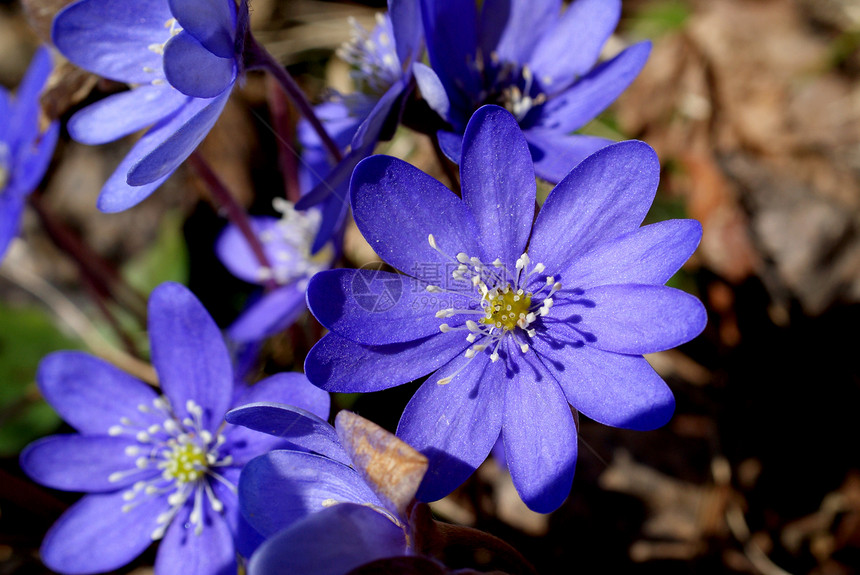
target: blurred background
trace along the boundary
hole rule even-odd
[[[860,0],[624,0],[624,17],[606,52],[645,38],[654,42],[650,61],[629,90],[585,132],[612,138],[644,140],[657,150],[664,172],[650,220],[687,216],[701,220],[705,231],[700,249],[671,284],[698,295],[709,309],[709,325],[700,337],[676,350],[648,357],[676,394],[677,412],[667,427],[651,432],[630,432],[601,426],[582,417],[580,455],[571,496],[559,510],[548,516],[532,513],[521,503],[507,474],[489,460],[460,490],[432,506],[438,517],[488,531],[516,546],[542,573],[717,573],[846,575],[860,572],[860,81]],[[0,265],[0,575],[43,573],[37,551],[44,532],[76,497],[28,483],[17,465],[17,454],[30,440],[67,429],[39,397],[33,381],[39,359],[52,350],[78,348],[104,357],[139,375],[146,375],[146,337],[140,322],[147,292],[164,280],[182,281],[191,287],[223,327],[234,319],[255,288],[231,277],[212,254],[212,243],[225,224],[191,169],[182,170],[141,205],[120,214],[99,214],[94,207],[98,191],[134,139],[95,148],[76,144],[64,133],[46,180],[24,220],[22,236]],[[342,3],[317,0],[252,0],[252,26],[258,38],[294,74],[314,101],[324,99],[326,86],[349,90],[348,67],[332,53],[350,35],[349,16],[369,26],[385,2]],[[271,198],[283,194],[266,97],[271,88],[261,75],[249,75],[201,150],[251,213],[272,213]],[[19,81],[61,0],[0,1],[0,84],[12,89]],[[61,64],[43,104],[64,120],[76,109],[121,88]],[[322,329],[308,316],[287,332],[266,342],[251,374],[297,369]],[[392,429],[416,384],[360,397],[338,396],[334,401]],[[398,155],[446,182],[428,138],[403,129],[378,151]],[[347,235],[345,264],[359,266],[375,257],[353,229]],[[154,558],[151,550],[121,572],[145,573]],[[118,276],[134,289],[117,288]]]

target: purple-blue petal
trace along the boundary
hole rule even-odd
[[[447,118],[450,110],[450,100],[440,79],[436,73],[429,67],[422,63],[418,62],[413,65],[413,74],[422,99],[426,102],[430,109],[434,111],[442,118]]]
[[[518,376],[508,381],[505,389],[503,433],[506,461],[518,493],[530,509],[542,513],[548,513],[558,508],[569,494],[574,474],[577,452],[577,433],[568,402],[556,382],[534,353],[527,352],[518,362],[520,369]],[[512,349],[511,354],[520,354],[520,350]]]
[[[138,84],[146,84],[161,77],[161,55],[149,47],[160,46],[170,38],[169,26],[164,26],[172,17],[166,0],[142,0],[131,3],[113,0],[82,0],[69,5],[57,14],[53,23],[52,38],[56,47],[73,63],[84,69],[113,80]]]
[[[536,189],[534,169],[527,143],[515,118],[506,110],[497,106],[484,106],[474,113],[464,133],[460,170],[463,200],[470,210],[476,223],[479,240],[484,249],[484,262],[489,263],[499,258],[506,264],[508,270],[513,270],[517,259],[523,254],[530,235],[534,212]]]
[[[565,304],[560,297],[551,311],[551,318],[581,318],[581,320],[562,322],[552,325],[552,334],[570,334],[586,332],[591,336],[584,341],[596,348],[617,353],[638,355],[671,349],[694,338],[704,329],[707,319],[706,309],[697,298],[680,290],[659,285],[624,284],[599,286],[586,290],[580,298],[590,302],[586,310],[579,304]]]
[[[670,279],[690,257],[698,245],[702,235],[701,225],[695,220],[668,220],[646,226],[602,244],[572,261],[570,265],[560,276],[562,283],[576,288],[585,289],[599,285],[636,283],[661,285]]]
[[[272,575],[286,573],[293,575],[343,575],[364,564],[387,557],[403,556],[408,553],[404,531],[379,512],[365,506],[343,503],[318,513],[269,539],[253,556],[248,567],[248,575]]]
[[[17,194],[10,194],[0,194],[0,260],[1,262],[11,242],[18,234],[20,223],[20,219],[24,206],[23,198]]]
[[[347,465],[316,455],[298,451],[276,450],[250,461],[245,467],[240,478],[239,497],[243,513],[253,527],[267,537],[289,526],[311,514],[321,511],[330,505],[347,503],[370,504],[382,507],[382,503],[356,471]]]
[[[621,12],[621,0],[573,0],[552,31],[542,36],[528,62],[545,89],[550,93],[566,86],[573,80],[587,73],[598,59],[603,46],[612,33],[618,22]]]
[[[229,337],[233,340],[241,343],[257,341],[280,332],[293,324],[306,309],[305,291],[298,282],[270,292],[264,295],[245,310],[227,330]]]
[[[137,481],[159,474],[153,470],[138,470],[135,465],[136,455],[126,455],[126,448],[138,445],[133,438],[121,437],[79,435],[56,435],[41,439],[31,444],[21,453],[20,460],[21,468],[35,481],[50,488],[70,491],[101,492],[121,489]],[[116,472],[120,473],[111,480],[111,476]]]
[[[24,149],[20,150],[17,164],[13,168],[13,172],[7,184],[5,194],[10,195],[25,196],[32,192],[43,178],[53,156],[60,129],[59,122],[52,122],[45,131],[34,141],[27,143]]]
[[[139,504],[131,506],[127,511],[123,511],[123,506],[129,504],[123,497],[123,490],[111,493],[87,495],[66,511],[48,531],[43,541],[40,554],[45,565],[54,571],[70,575],[85,575],[111,571],[124,565],[139,555],[153,542],[151,535],[155,529],[157,516],[168,509],[167,495],[147,496]]]
[[[230,96],[230,90],[226,89],[222,94],[210,100],[200,99],[203,106],[198,112],[182,124],[157,147],[141,159],[128,173],[127,183],[131,186],[141,186],[160,179],[172,173],[194,150],[202,141],[214,125]],[[185,114],[179,114],[184,118]]]
[[[408,163],[393,157],[377,155],[364,160],[355,168],[351,183],[351,202],[357,227],[380,257],[395,268],[410,274],[416,264],[450,265],[459,251],[471,256],[483,253],[477,239],[477,226],[465,203],[438,181]],[[432,233],[439,248],[447,257],[431,247],[427,239]]]
[[[420,0],[427,52],[431,66],[436,72],[445,88],[453,107],[457,110],[471,109],[472,104],[469,95],[480,92],[480,79],[473,68],[478,45],[478,19],[476,5],[471,2],[453,2],[449,0]],[[454,126],[462,130],[467,118],[461,118],[463,126]]]
[[[561,0],[485,0],[481,11],[481,43],[485,61],[490,61],[491,54],[495,53],[501,62],[527,63],[535,46],[548,32],[558,20],[562,5]],[[560,54],[564,54],[564,59],[577,56],[573,51],[566,48],[556,54],[556,58]],[[573,37],[571,41],[576,42],[579,38]]]
[[[171,38],[164,48],[164,73],[169,83],[175,88],[186,95],[199,98],[213,98],[232,85],[236,77],[236,64],[232,57],[224,58],[212,53],[187,31],[183,31]],[[229,2],[219,2],[225,5]]]
[[[210,107],[211,101],[199,99],[189,99],[176,113],[163,119],[149,130],[131,149],[103,187],[97,205],[100,211],[112,213],[122,211],[131,207],[142,201],[164,182],[187,156],[175,158],[171,169],[161,177],[144,184],[136,185],[128,183],[128,174],[142,159],[164,146],[168,146],[168,140],[184,125],[191,122]]]
[[[165,395],[170,399],[173,410],[180,419],[188,416],[187,403],[191,400],[203,409],[202,420],[204,428],[213,431],[220,425],[229,406],[233,384],[233,372],[229,354],[217,325],[203,306],[186,287],[174,283],[163,283],[154,290],[149,298],[148,321],[152,360]]]
[[[414,380],[439,368],[469,346],[462,332],[452,331],[405,343],[380,346],[364,346],[333,334],[327,334],[312,348],[305,361],[305,372],[311,382],[327,391],[336,392],[368,392],[382,390]]]
[[[537,176],[551,183],[559,182],[578,164],[590,155],[615,142],[601,137],[562,133],[538,128],[532,128],[524,131],[534,163],[534,171]]]
[[[532,261],[544,262],[548,274],[562,273],[570,261],[602,242],[638,228],[649,209],[656,192],[660,167],[656,154],[648,145],[637,141],[627,141],[606,147],[586,159],[570,172],[551,192],[539,213],[533,228],[529,251]]]
[[[509,384],[504,361],[490,362],[488,353],[480,353],[471,360],[461,355],[428,378],[406,406],[397,429],[398,437],[424,454],[429,459],[429,468],[416,497],[422,501],[433,501],[444,497],[465,481],[487,457],[501,430],[505,405],[504,401],[505,385]],[[439,380],[452,376],[452,381],[440,385]]]
[[[291,405],[258,402],[241,406],[228,412],[226,419],[229,423],[273,437],[294,447],[288,447],[319,454],[347,465],[351,465],[351,461],[341,445],[334,428],[324,420],[312,413]]]
[[[454,163],[459,165],[461,159],[463,140],[462,135],[456,133],[443,130],[437,131],[437,137],[439,144],[441,150],[446,157]]]
[[[124,417],[145,427],[149,424],[162,422],[138,410],[139,405],[151,406],[158,395],[154,389],[104,361],[84,353],[70,351],[53,353],[44,358],[40,364],[36,377],[39,388],[44,398],[66,422],[82,433],[104,435]]]
[[[307,298],[309,309],[323,326],[340,336],[365,345],[382,345],[407,342],[440,333],[441,320],[436,317],[435,310],[420,305],[421,298],[427,298],[426,284],[408,276],[373,269],[337,269],[318,272],[308,283]],[[449,296],[453,299],[463,299],[463,306],[468,300]]]
[[[210,52],[221,58],[234,59],[237,19],[236,2],[228,0],[167,0],[171,11],[184,31],[188,33]]]
[[[586,416],[605,425],[637,430],[650,430],[664,425],[671,417],[674,411],[675,403],[671,390],[642,356],[610,353],[585,345],[540,338],[533,338],[533,348],[561,387],[569,403]]]
[[[421,50],[423,46],[423,31],[421,19],[420,4],[412,0],[388,0],[388,15],[391,21],[397,55],[401,65],[408,67],[419,59]]]
[[[236,554],[233,537],[228,523],[222,515],[213,511],[205,498],[202,505],[203,529],[200,534],[195,533],[195,525],[189,521],[193,503],[190,499],[172,521],[160,543],[155,563],[155,570],[161,575],[231,575],[237,572]]]
[[[540,117],[536,127],[542,128],[565,134],[580,128],[590,121],[617,99],[620,95],[634,80],[646,63],[651,47],[650,42],[642,42],[628,48],[609,61],[602,63],[562,92],[548,100],[540,111]],[[558,61],[565,61],[565,58],[557,58]]]
[[[25,75],[17,89],[14,104],[14,112],[8,120],[7,134],[12,137],[6,142],[13,150],[16,146],[27,145],[38,136],[39,129],[40,95],[53,67],[50,51],[47,47],[42,47],[36,51]],[[0,139],[4,139],[2,133],[0,131]]]
[[[249,387],[233,405],[238,406],[259,402],[281,403],[300,408],[313,414],[324,420],[328,419],[330,411],[330,395],[326,392],[311,384],[304,374],[295,372],[282,372],[266,378]]]
[[[159,85],[144,85],[131,90],[110,96],[92,104],[74,114],[68,122],[68,129],[71,136],[77,141],[85,144],[94,145],[110,142],[149,126],[175,113],[189,99],[185,95],[169,86]]]

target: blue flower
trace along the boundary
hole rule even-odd
[[[5,253],[12,239],[17,235],[21,216],[26,198],[38,184],[47,169],[57,141],[59,126],[55,121],[41,134],[39,125],[40,115],[39,96],[52,68],[50,54],[47,48],[42,48],[35,54],[28,71],[14,97],[0,86],[0,261]]]
[[[241,519],[236,491],[242,466],[252,458],[282,444],[275,438],[224,423],[224,415],[232,405],[266,400],[290,403],[327,418],[330,398],[298,374],[278,374],[244,390],[235,386],[228,352],[213,320],[189,290],[177,284],[163,284],[154,291],[149,302],[149,329],[153,363],[164,395],[99,359],[79,352],[60,352],[43,359],[37,378],[42,395],[79,434],[50,436],[29,445],[21,455],[21,466],[33,480],[56,489],[88,492],[80,501],[67,510],[47,533],[40,552],[47,567],[62,573],[80,574],[110,571],[127,563],[157,540],[162,540],[154,568],[159,575],[236,573],[236,552],[250,554],[261,538]]]
[[[272,281],[277,287],[263,295],[246,309],[228,330],[228,335],[237,342],[256,341],[282,331],[294,322],[306,309],[305,293],[308,281],[312,275],[331,266],[334,252],[330,249],[311,255],[310,248],[320,224],[320,212],[314,208],[306,212],[298,212],[286,200],[276,199],[275,208],[283,214],[280,219],[267,216],[251,217],[251,224],[260,239],[272,268],[262,267],[235,225],[229,223],[215,245],[216,253],[220,260],[234,276],[250,283],[265,284]]]
[[[427,456],[431,464],[417,497],[426,501],[438,499],[455,488],[482,463],[500,436],[514,483],[526,503],[535,511],[548,512],[558,507],[570,491],[577,451],[576,430],[569,406],[606,425],[645,430],[663,425],[674,411],[674,395],[641,355],[675,347],[701,333],[707,313],[697,298],[663,285],[693,253],[701,237],[701,226],[695,220],[672,220],[641,227],[658,185],[659,163],[652,149],[641,142],[623,142],[604,148],[580,163],[555,187],[534,220],[536,182],[528,144],[514,117],[495,105],[477,111],[465,130],[461,165],[462,199],[416,168],[392,157],[374,156],[359,164],[351,181],[351,202],[357,226],[384,262],[410,275],[342,269],[319,272],[307,286],[310,312],[330,331],[311,351],[304,366],[309,380],[329,391],[368,392],[401,384],[433,372],[408,404],[398,426],[398,436]]]
[[[94,145],[106,143],[148,127],[146,134],[136,143],[105,184],[98,199],[98,209],[107,212],[117,212],[130,208],[143,200],[164,182],[195,149],[211,129],[225,106],[238,73],[238,57],[232,50],[243,36],[239,31],[246,20],[247,6],[243,1],[238,10],[232,0],[145,0],[137,2],[118,0],[81,0],[66,7],[55,18],[52,31],[53,43],[72,63],[106,78],[133,85],[129,91],[110,96],[77,112],[67,124],[71,136],[82,143]],[[229,42],[232,52],[225,56]]]
[[[611,141],[598,138],[571,134],[595,117],[619,96],[633,80],[644,65],[651,46],[646,42],[634,45],[610,60],[595,66],[602,47],[620,19],[621,0],[574,0],[561,15],[562,0],[484,0],[480,15],[473,0],[420,0],[430,66],[416,64],[414,73],[423,97],[450,125],[451,129],[438,132],[441,147],[452,160],[459,162],[463,131],[472,113],[483,104],[498,104],[513,113],[525,133],[538,176],[554,183],[560,181],[574,165]]]
[[[412,90],[412,66],[418,60],[423,44],[419,7],[413,0],[388,0],[388,14],[378,14],[376,27],[370,32],[354,21],[353,39],[337,52],[351,67],[356,91],[348,95],[334,94],[331,100],[316,107],[317,115],[339,147],[351,149],[342,161],[332,169],[326,150],[315,131],[304,121],[300,123],[298,135],[303,147],[302,188],[308,192],[297,205],[301,209],[322,203],[323,220],[312,248],[314,253],[342,231],[348,208],[348,182],[355,165],[370,154],[379,140],[389,138],[398,120],[405,101]]]
[[[268,539],[251,558],[248,569],[251,575],[279,573],[346,573],[362,564],[387,557],[398,557],[414,554],[415,535],[413,529],[417,510],[414,497],[428,464],[425,457],[380,427],[350,412],[342,411],[337,415],[334,428],[319,418],[295,408],[270,404],[254,404],[238,408],[227,414],[228,421],[293,441],[302,440],[302,446],[314,453],[289,450],[276,450],[251,460],[241,474],[239,494],[242,511],[253,527]]]

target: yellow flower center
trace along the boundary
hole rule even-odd
[[[521,289],[513,291],[508,284],[500,293],[487,292],[483,297],[490,304],[485,307],[486,316],[479,321],[486,325],[509,331],[514,330],[521,319],[525,319],[529,312],[531,304],[531,293],[526,293]]]
[[[199,445],[192,443],[176,443],[170,452],[165,454],[165,460],[162,476],[166,479],[175,479],[178,484],[194,483],[204,475],[208,466],[206,454]]]

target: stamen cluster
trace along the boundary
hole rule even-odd
[[[231,455],[221,455],[220,450],[225,441],[222,434],[214,435],[203,427],[201,406],[191,400],[187,401],[186,410],[190,416],[178,420],[166,397],[162,396],[153,400],[152,405],[140,404],[137,409],[143,415],[164,417],[163,422],[147,425],[123,417],[118,425],[112,426],[108,432],[110,436],[133,435],[139,444],[126,447],[126,455],[134,458],[134,468],[112,473],[109,477],[109,482],[118,482],[131,475],[156,468],[161,474],[151,479],[138,481],[122,495],[126,502],[122,512],[127,512],[144,501],[144,497],[169,493],[167,501],[171,507],[157,517],[158,527],[150,534],[153,540],[160,539],[175,516],[188,500],[193,497],[193,506],[190,518],[195,534],[200,535],[203,530],[203,501],[205,497],[213,511],[220,513],[224,507],[212,489],[209,478],[221,481],[235,492],[235,487],[213,469],[233,464]]]
[[[528,338],[534,337],[536,330],[530,326],[541,317],[548,315],[553,303],[553,295],[563,286],[552,276],[545,276],[545,281],[535,293],[526,289],[546,270],[542,262],[532,265],[527,253],[522,254],[515,263],[515,273],[510,273],[499,257],[490,264],[483,263],[480,258],[461,253],[453,257],[439,250],[434,237],[431,233],[428,238],[431,247],[459,264],[450,274],[456,282],[467,282],[476,299],[475,306],[464,309],[452,308],[442,309],[435,314],[437,318],[447,318],[459,315],[483,315],[478,321],[468,319],[462,327],[452,327],[446,323],[440,324],[440,330],[444,333],[457,330],[469,331],[466,340],[473,344],[464,354],[469,359],[492,346],[491,361],[496,362],[500,357],[498,351],[506,333],[515,339],[523,354],[529,351]],[[438,286],[429,285],[425,288],[432,293],[447,291]],[[454,376],[440,379],[439,383],[448,383]],[[540,304],[532,303],[539,300]]]
[[[282,215],[276,225],[260,233],[260,240],[265,245],[270,256],[272,267],[260,266],[258,270],[258,281],[263,282],[273,279],[278,285],[285,285],[299,278],[307,278],[329,266],[326,265],[328,253],[324,251],[314,258],[311,253],[311,247],[321,220],[319,212],[315,210],[304,212],[297,211],[291,203],[281,198],[273,200],[274,209]]]

